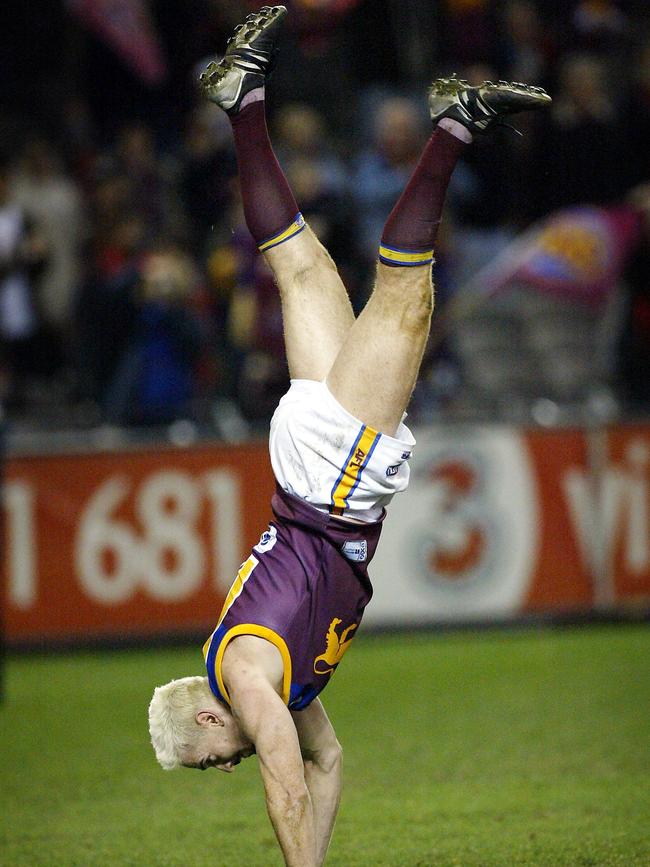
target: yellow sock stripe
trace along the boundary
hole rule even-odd
[[[262,242],[258,247],[261,252],[265,251],[288,240],[300,232],[305,228],[305,222],[301,213],[298,213],[295,219],[286,229],[281,232]]]
[[[395,249],[381,244],[379,248],[379,253],[380,259],[394,264],[413,265],[422,265],[431,263],[433,260],[433,249],[421,252],[415,252]]]
[[[345,499],[353,488],[363,469],[374,442],[380,435],[377,431],[367,426],[342,470],[341,476],[332,494],[332,504],[334,508],[346,509]]]
[[[222,639],[215,660],[215,673],[219,691],[230,705],[230,698],[222,678],[221,667],[224,654],[228,644],[234,638],[240,635],[253,635],[264,638],[278,648],[283,661],[283,702],[288,705],[290,698],[292,671],[292,662],[290,653],[286,643],[282,637],[272,629],[256,624],[245,623],[237,625],[228,630]]]

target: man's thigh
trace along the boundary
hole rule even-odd
[[[335,266],[329,255],[307,226],[304,231],[285,243],[271,249],[264,255],[274,273],[281,295],[287,359],[291,378],[321,380],[325,379],[354,322],[354,316],[347,292]]]
[[[411,396],[417,377],[430,326],[433,298],[430,267],[394,268],[379,264],[374,292],[352,327],[327,377],[327,384],[337,401],[347,410],[366,424],[388,435],[395,435]]]

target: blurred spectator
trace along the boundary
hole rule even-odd
[[[506,79],[540,85],[545,83],[548,72],[548,66],[553,47],[548,31],[544,26],[537,5],[531,0],[511,0],[505,4],[503,12],[503,28],[500,45],[500,66],[503,75]]]
[[[628,40],[630,28],[628,19],[618,4],[609,0],[581,0],[575,6],[572,16],[573,33],[576,42],[579,47],[606,55],[624,47]]]
[[[424,132],[420,114],[412,102],[404,98],[394,97],[384,101],[377,110],[373,145],[361,153],[355,161],[352,182],[352,190],[355,202],[358,227],[357,242],[362,259],[374,263],[383,226],[391,210],[405,186],[419,154],[424,138]]]
[[[36,311],[32,282],[34,277],[47,261],[46,254],[47,248],[43,238],[39,236],[29,215],[11,192],[8,166],[0,164],[0,337],[2,350],[0,356],[0,401],[5,400],[10,409],[20,405],[24,399],[23,391],[26,377],[33,373],[40,374],[48,360],[43,358],[38,346],[39,322]]]
[[[85,218],[80,192],[74,181],[63,172],[58,155],[45,140],[32,140],[27,146],[14,182],[15,199],[35,220],[48,248],[47,264],[37,280],[37,305],[43,324],[52,331],[59,343],[59,352],[63,352],[63,345],[67,339],[74,297],[80,280],[80,251],[85,229]]]
[[[140,123],[133,123],[121,129],[114,151],[105,152],[99,164],[99,176],[120,176],[128,181],[125,205],[130,212],[139,214],[144,221],[150,239],[169,232],[172,227],[178,226],[180,219],[177,210],[177,204],[172,193],[173,180],[168,162],[157,157],[153,133],[149,127]]]
[[[270,93],[271,101],[275,98],[274,93],[281,93],[283,100],[307,102],[315,106],[333,128],[341,124],[345,130],[351,127],[355,109],[356,89],[349,75],[354,46],[351,32],[346,23],[349,15],[360,0],[293,0],[288,3],[290,14],[282,45],[283,61],[274,72],[274,80],[277,84]],[[251,6],[258,9],[257,3],[253,2]]]
[[[218,370],[223,383],[230,387],[219,389],[221,395],[235,401],[248,422],[266,424],[270,418],[287,384],[282,316],[279,296],[272,272],[259,252],[244,222],[239,194],[234,197],[229,219],[232,230],[221,246],[216,248],[210,259],[212,280],[221,278],[221,286],[232,281],[226,302],[224,321],[217,340]]]
[[[5,385],[38,423],[47,423],[35,395],[72,345],[78,395],[121,423],[147,423],[193,413],[204,397],[221,432],[223,418],[264,422],[286,382],[278,292],[243,223],[228,119],[212,106],[197,106],[194,67],[207,51],[219,49],[243,14],[260,5],[254,0],[158,4],[156,22],[169,55],[170,80],[162,89],[150,90],[122,68],[119,58],[66,18],[65,4],[56,4],[35,31],[18,0],[9,2],[19,26],[8,66],[15,84],[2,94],[2,148],[19,172],[8,191],[6,170],[0,176],[0,319]],[[473,82],[502,77],[547,85],[554,99],[552,111],[513,118],[523,137],[501,130],[487,147],[479,137],[455,171],[437,253],[438,297],[451,296],[519,230],[553,210],[573,204],[619,202],[630,187],[650,181],[650,11],[641,2],[532,0],[411,0],[288,0],[291,10],[281,48],[282,58],[267,93],[275,146],[305,216],[330,250],[358,310],[372,278],[381,228],[410,174],[426,133],[421,78],[456,71]],[[630,270],[631,297],[619,365],[631,401],[643,405],[646,263],[641,249]],[[424,419],[454,399],[458,383],[448,345],[429,353],[413,409]],[[165,282],[149,277],[151,260],[178,288],[169,294],[151,288]],[[386,86],[403,95],[409,86],[417,100],[386,98]],[[65,376],[46,382],[57,395],[68,387]],[[50,142],[63,142],[66,173]],[[186,278],[204,264],[209,281]],[[183,238],[182,248],[159,244],[159,239]],[[37,99],[47,85],[48,101]]]
[[[195,401],[199,397],[198,382],[198,363],[206,342],[201,319],[194,306],[198,287],[198,276],[192,260],[177,246],[166,244],[144,254],[131,286],[131,301],[134,311],[132,328],[105,395],[106,418],[115,423],[143,425],[167,423],[176,419],[194,417],[196,413]]]
[[[646,37],[638,50],[635,61],[632,65],[633,77],[630,98],[625,112],[627,120],[627,132],[630,142],[630,158],[629,162],[631,173],[630,182],[634,185],[650,180],[650,37]]]
[[[87,275],[80,289],[75,312],[75,348],[78,397],[99,407],[105,403],[105,397],[117,365],[133,335],[137,314],[133,293],[138,281],[138,265],[143,246],[146,228],[141,218],[124,210],[122,217],[112,211],[120,202],[122,186],[119,178],[104,182],[101,189],[99,226],[89,256],[90,261]]]
[[[477,63],[493,65],[495,60],[497,29],[495,11],[490,0],[445,0],[441,5],[444,11],[444,36],[441,43],[444,49],[443,62],[447,65],[451,65],[451,69]]]
[[[91,270],[95,270],[102,276],[111,276],[121,269],[130,252],[143,242],[147,229],[146,223],[138,211],[134,211],[130,206],[130,190],[128,177],[121,174],[110,174],[97,181],[91,203],[92,227],[90,246]],[[136,228],[135,236],[129,239],[132,234],[124,230],[127,225]]]
[[[621,389],[629,407],[635,412],[650,413],[650,183],[633,190],[630,200],[644,216],[642,237],[635,254],[632,258],[626,273],[627,292],[619,348],[619,358],[618,371]]]
[[[449,239],[449,265],[452,282],[458,287],[463,286],[481,268],[504,248],[512,238],[518,215],[517,202],[520,191],[516,184],[516,134],[507,130],[497,130],[492,135],[490,143],[478,138],[471,148],[466,148],[452,178],[449,195],[449,205],[453,215],[454,229]],[[494,70],[489,67],[475,65],[462,70],[462,75],[473,85],[496,78]]]
[[[347,173],[342,162],[331,147],[323,118],[312,108],[296,103],[290,104],[280,111],[276,119],[274,140],[279,159],[283,163],[296,198],[300,203],[301,211],[317,235],[333,256],[342,272],[349,272],[354,254],[352,212],[351,200],[347,191]]]
[[[346,185],[347,173],[341,161],[331,146],[332,136],[326,128],[322,116],[311,106],[298,103],[288,103],[277,113],[274,125],[274,145],[279,158],[282,163],[298,157],[307,158],[317,166],[320,175],[329,194],[336,195],[342,194]]]
[[[66,163],[86,193],[91,186],[93,179],[93,173],[97,152],[96,133],[93,126],[89,107],[85,99],[77,95],[71,95],[63,104],[61,108],[62,130],[61,141],[65,142],[65,149]]]
[[[538,139],[535,162],[537,213],[541,214],[565,206],[579,203],[604,204],[622,197],[628,185],[627,157],[629,145],[615,103],[606,86],[607,72],[604,62],[590,55],[573,55],[564,59],[561,67],[559,85],[547,120]]]
[[[209,233],[221,224],[225,217],[230,198],[230,180],[236,176],[237,169],[229,123],[226,115],[211,105],[206,105],[194,110],[191,114],[181,157],[180,181],[179,186],[188,220],[193,249],[200,254],[204,252]]]

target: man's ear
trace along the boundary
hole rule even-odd
[[[199,710],[196,714],[195,718],[197,723],[200,725],[206,726],[211,725],[224,726],[225,724],[223,717],[213,710]]]

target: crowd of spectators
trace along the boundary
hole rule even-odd
[[[287,382],[279,304],[273,280],[244,225],[228,118],[214,106],[203,103],[194,84],[197,71],[252,3],[190,0],[169,5],[157,23],[168,57],[167,82],[152,88],[142,85],[61,6],[44,33],[30,25],[16,36],[13,74],[18,84],[3,106],[0,184],[0,398],[9,416],[33,424],[147,426],[188,419],[228,436],[265,424]],[[411,170],[427,134],[426,79],[455,71],[472,83],[503,78],[545,86],[555,99],[550,112],[515,119],[522,136],[505,128],[469,150],[454,176],[437,255],[438,301],[440,305],[523,229],[552,210],[575,204],[620,202],[650,180],[650,19],[642,3],[585,0],[569,3],[472,0],[393,2],[389,0],[294,0],[280,64],[269,89],[269,121],[276,150],[307,220],[332,253],[358,311],[370,290],[380,231]],[[643,236],[630,262],[619,355],[612,372],[626,400],[650,410],[650,233]]]

